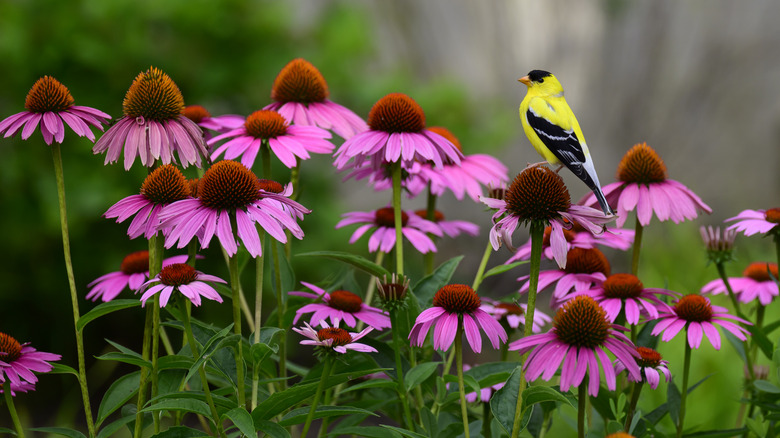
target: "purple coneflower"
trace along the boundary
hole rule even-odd
[[[263,109],[278,111],[284,118],[299,126],[315,126],[332,131],[343,138],[348,139],[358,133],[368,129],[367,123],[350,110],[329,100],[329,92],[327,83],[319,70],[306,60],[298,58],[288,63],[277,76],[272,87],[271,98],[275,101]]]
[[[750,325],[751,323],[735,316],[728,314],[725,308],[711,305],[709,299],[699,295],[691,294],[679,298],[670,311],[662,311],[659,316],[659,320],[651,334],[656,335],[663,333],[661,338],[665,343],[674,338],[683,328],[687,328],[688,345],[694,349],[698,349],[704,334],[716,350],[720,349],[721,339],[715,324],[719,325],[742,341],[746,341],[747,330],[731,321],[732,320]]]
[[[244,125],[245,119],[243,116],[230,114],[219,116],[212,116],[206,108],[200,105],[186,105],[183,110],[183,115],[191,120],[204,130],[210,130],[220,133],[224,133],[240,127]],[[204,131],[205,139],[212,138],[210,134]]]
[[[322,329],[317,330],[304,321],[304,328],[293,327],[292,330],[308,338],[300,342],[301,345],[310,345],[330,349],[338,353],[345,354],[349,350],[369,353],[378,351],[374,348],[366,344],[355,342],[375,329],[372,327],[367,327],[358,333],[352,333],[340,328],[334,327],[330,327],[325,320],[319,322]]]
[[[49,361],[57,361],[61,359],[61,355],[38,351],[27,343],[21,344],[14,338],[4,333],[0,332],[0,382],[4,382],[6,378],[11,383],[13,390],[22,390],[27,387],[23,383],[35,384],[38,380],[34,373],[35,372],[43,373],[48,372],[53,368]]]
[[[434,295],[432,307],[423,311],[417,318],[409,336],[412,345],[422,346],[430,328],[435,325],[433,340],[434,349],[442,351],[448,350],[455,338],[457,332],[459,317],[463,318],[463,331],[472,350],[477,353],[481,352],[482,341],[480,330],[484,331],[494,348],[499,348],[500,344],[507,341],[507,334],[496,319],[480,308],[481,302],[480,298],[472,288],[466,285],[456,284],[451,284],[443,287]]]
[[[547,333],[528,336],[511,343],[508,349],[516,350],[521,354],[531,351],[524,365],[528,381],[533,381],[540,377],[546,381],[551,379],[561,365],[560,388],[563,392],[567,392],[571,386],[579,386],[583,381],[587,372],[589,377],[588,386],[588,393],[594,397],[599,393],[600,373],[602,369],[608,390],[616,390],[615,373],[610,359],[606,353],[611,353],[624,363],[629,374],[636,379],[640,379],[639,369],[634,358],[639,356],[633,343],[619,331],[626,328],[608,322],[606,313],[591,297],[579,296],[565,303],[557,312],[553,321],[553,328]]]
[[[459,236],[462,232],[473,236],[479,235],[479,226],[471,222],[460,220],[446,220],[444,215],[440,210],[435,210],[433,219],[432,221],[441,229],[442,233],[452,238]],[[419,218],[427,219],[427,209],[421,209],[414,212]]]
[[[368,247],[370,252],[381,251],[387,253],[395,247],[396,241],[394,211],[392,207],[385,207],[372,212],[349,212],[342,215],[343,219],[334,228],[338,228],[354,224],[363,224],[354,232],[349,241],[351,245],[362,237],[368,230],[375,229],[369,240]],[[442,230],[434,223],[421,218],[412,212],[402,212],[402,233],[416,249],[422,253],[426,253],[430,251],[436,252],[436,248],[433,242],[425,233],[430,233],[438,236],[442,236]]]
[[[727,230],[735,230],[744,233],[745,236],[750,236],[759,233],[763,234],[771,232],[776,232],[780,223],[780,208],[771,208],[764,210],[745,210],[741,212],[737,216],[724,220],[728,222],[734,221],[735,223],[729,226]]]
[[[484,297],[482,297],[483,302],[480,307],[484,311],[491,315],[503,325],[505,322],[507,328],[518,329],[520,326],[525,324],[525,314],[527,310],[527,304],[520,304],[501,302]],[[532,327],[532,333],[540,333],[545,325],[552,321],[552,318],[537,309],[534,313],[534,321]]]
[[[286,243],[285,228],[298,239],[303,239],[303,232],[293,216],[289,212],[279,208],[279,202],[285,205],[291,210],[307,214],[311,211],[277,192],[282,186],[277,182],[258,179],[253,172],[238,162],[226,160],[216,163],[208,169],[198,183],[198,197],[178,201],[165,207],[160,215],[161,227],[171,229],[166,237],[165,247],[169,248],[178,242],[178,247],[183,248],[197,235],[202,248],[207,248],[215,234],[230,257],[237,253],[237,238],[241,241],[252,256],[257,258],[263,254],[256,223],[260,225],[267,233],[280,242]],[[233,230],[231,220],[236,222],[237,230]]]
[[[105,218],[116,218],[116,222],[120,223],[136,214],[128,229],[129,238],[134,239],[142,235],[148,240],[161,230],[159,215],[164,207],[174,202],[188,198],[191,192],[190,186],[182,173],[174,165],[167,164],[157,168],[146,177],[140,189],[140,194],[128,196],[115,204],[104,213]]]
[[[538,291],[542,290],[555,283],[552,303],[558,303],[569,298],[568,295],[570,291],[581,292],[602,284],[611,273],[611,266],[605,255],[596,248],[572,248],[567,254],[567,260],[564,269],[550,270],[544,270],[539,273]],[[525,281],[518,292],[523,293],[529,291],[530,281]],[[518,281],[529,280],[529,275],[518,277]]]
[[[743,303],[748,303],[757,299],[763,307],[767,305],[779,294],[778,285],[776,281],[778,277],[778,267],[777,263],[755,262],[747,266],[743,272],[743,277],[732,277],[728,278],[729,283],[738,300]],[[701,289],[701,293],[724,294],[728,293],[725,283],[722,279],[717,279],[708,283]]]
[[[121,263],[119,271],[108,273],[96,279],[87,285],[90,289],[85,298],[94,301],[100,299],[104,302],[110,301],[117,297],[126,287],[133,291],[137,291],[147,279],[149,275],[149,251],[145,250],[132,253],[126,256]],[[162,265],[164,267],[176,263],[182,263],[187,261],[188,255],[179,255],[164,259]]]
[[[572,228],[572,223],[576,222],[595,235],[603,232],[604,224],[614,220],[614,217],[607,217],[600,210],[571,204],[570,195],[561,177],[555,172],[544,166],[533,166],[527,168],[517,175],[505,193],[504,199],[482,198],[482,202],[491,208],[497,209],[493,216],[494,225],[490,233],[490,241],[496,251],[504,243],[510,250],[515,251],[511,236],[520,223],[542,220],[548,222],[551,227],[550,245],[554,258],[560,267],[566,267],[567,243],[563,230]]]
[[[143,166],[151,167],[159,160],[164,164],[175,163],[174,151],[181,165],[185,167],[193,163],[200,168],[202,157],[208,157],[202,130],[191,120],[183,115],[184,99],[178,87],[168,75],[153,66],[141,73],[135,78],[123,101],[124,116],[99,139],[93,148],[93,154],[106,153],[105,164],[116,162],[123,152],[125,170],[129,170],[137,156]]]
[[[660,382],[660,376],[663,374],[667,382],[671,380],[671,374],[668,368],[668,361],[662,359],[662,356],[656,351],[650,348],[644,347],[635,347],[639,356],[634,359],[639,367],[641,376],[640,379],[635,379],[635,376],[628,374],[628,380],[634,382],[647,382],[652,389],[656,389]],[[620,359],[616,359],[613,364],[615,368],[615,374],[619,374],[627,368]]]
[[[334,145],[325,139],[331,138],[331,133],[314,126],[292,125],[280,114],[272,110],[259,110],[249,115],[243,125],[210,139],[208,143],[213,149],[211,156],[212,161],[223,154],[225,159],[233,159],[240,156],[242,164],[249,168],[253,166],[256,156],[265,144],[287,168],[292,168],[297,165],[297,159],[305,160],[310,158],[309,152],[327,154],[333,153]],[[227,138],[232,139],[217,147],[213,146],[218,142]]]
[[[307,304],[297,310],[293,324],[297,323],[301,316],[307,313],[314,312],[309,321],[316,326],[321,321],[330,319],[332,325],[337,328],[342,320],[348,327],[355,327],[358,320],[378,330],[390,327],[390,319],[386,312],[366,304],[357,294],[344,290],[337,290],[329,293],[315,285],[305,282],[300,282],[315,293],[296,291],[288,292],[292,295],[316,299],[321,302]]]
[[[22,139],[26,141],[40,124],[42,135],[46,144],[51,145],[53,140],[61,144],[64,139],[65,129],[63,121],[79,136],[85,136],[94,143],[95,136],[88,124],[103,130],[102,124],[107,123],[111,116],[94,108],[82,106],[73,106],[74,100],[67,87],[51,76],[44,76],[36,82],[26,96],[25,105],[26,111],[12,115],[0,122],[0,133],[6,138],[13,136],[24,126],[22,130]]]
[[[164,267],[158,275],[144,283],[139,290],[144,292],[141,298],[143,304],[155,294],[160,293],[160,299],[159,303],[161,308],[166,306],[174,291],[178,291],[187,298],[196,306],[201,306],[201,296],[221,303],[222,299],[216,290],[206,282],[226,283],[225,281],[215,276],[202,273],[186,263],[176,263]]]
[[[659,317],[659,309],[669,311],[669,307],[666,303],[660,300],[657,295],[677,296],[676,293],[665,289],[655,288],[645,288],[641,281],[635,275],[624,273],[618,273],[608,277],[601,283],[590,289],[573,293],[566,298],[581,295],[587,295],[597,301],[605,311],[609,321],[614,323],[623,310],[625,316],[625,320],[628,324],[635,325],[639,323],[640,314],[645,313],[651,320]]]

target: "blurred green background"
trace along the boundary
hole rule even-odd
[[[428,125],[446,126],[460,139],[466,153],[491,153],[506,162],[513,176],[529,162],[538,162],[517,121],[517,106],[525,92],[515,79],[534,67],[551,70],[561,79],[588,138],[603,183],[611,182],[619,157],[635,142],[647,141],[665,158],[671,175],[699,193],[715,210],[712,216],[681,225],[654,222],[647,231],[640,272],[645,285],[692,293],[717,274],[706,262],[698,235],[698,225],[720,222],[746,208],[776,207],[778,194],[778,90],[771,78],[779,60],[770,56],[780,38],[777,26],[762,25],[779,11],[772,2],[741,2],[739,9],[727,2],[661,1],[651,6],[623,0],[568,2],[497,1],[483,4],[464,0],[365,2],[341,0],[252,1],[100,1],[6,0],[0,3],[0,118],[22,111],[26,92],[41,75],[53,75],[70,89],[77,105],[93,106],[120,118],[122,99],[133,78],[151,65],[164,69],[182,89],[186,104],[202,104],[214,115],[229,113],[245,115],[270,103],[270,87],[278,71],[293,58],[303,57],[319,68],[328,82],[332,99],[365,117],[374,102],[389,92],[406,92],[424,107]],[[60,237],[55,186],[49,150],[38,132],[28,140],[0,139],[0,248],[0,330],[39,349],[63,354],[63,363],[76,367],[75,347]],[[88,140],[67,134],[63,152],[75,278],[82,297],[90,280],[117,269],[125,254],[146,248],[146,241],[126,239],[126,226],[100,217],[112,203],[137,192],[147,171],[137,166],[127,173],[120,165],[103,166],[103,156],[94,156]],[[344,211],[377,209],[390,200],[356,181],[342,182],[325,156],[315,156],[303,166],[301,202],[315,212],[304,220],[305,240],[294,243],[294,251],[353,250],[368,257],[365,238],[350,248],[346,243],[354,228],[332,230]],[[704,429],[734,426],[742,372],[733,349],[726,342],[719,353],[707,344],[693,355],[692,380],[715,373],[689,400],[689,424],[701,424]],[[93,359],[107,349],[105,338],[139,350],[143,313],[127,310],[91,324],[84,333],[94,407],[109,382],[128,369]],[[28,425],[45,426],[81,424],[79,392],[72,376],[42,376],[36,392],[17,396],[17,407]],[[471,283],[485,244],[491,220],[481,206],[446,195],[440,202],[446,216],[480,223],[481,236],[440,242],[439,263],[459,253],[466,256],[454,280]],[[739,261],[728,268],[734,276],[751,260],[772,260],[772,242],[757,237],[739,240]],[[293,258],[298,280],[317,282],[341,266],[333,261]],[[497,298],[513,294],[517,287],[512,274],[486,281],[483,291]],[[207,302],[197,316],[219,324],[228,323],[229,310]],[[682,344],[676,341],[659,349],[671,361],[672,373],[681,373]],[[219,252],[207,250],[203,270],[227,278]],[[608,251],[615,272],[626,271],[630,255]],[[580,182],[566,174],[573,200],[588,192]],[[645,411],[664,398],[665,388],[650,397],[647,391]],[[0,426],[11,427],[6,411],[0,408]],[[510,255],[503,249],[490,263],[499,264]],[[405,201],[408,208],[423,208],[424,200]],[[779,315],[773,303],[766,319],[773,322]],[[277,165],[273,173],[282,181],[285,170]],[[82,314],[95,304],[81,300]],[[514,238],[517,243],[527,238],[522,229]],[[471,361],[497,359],[485,354]],[[560,434],[570,433],[559,421]]]

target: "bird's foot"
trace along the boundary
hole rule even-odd
[[[526,170],[527,168],[538,167],[547,164],[547,161],[541,161],[543,162],[531,163],[530,163],[527,162]]]
[[[560,170],[565,167],[563,164],[559,165],[554,171],[555,173],[559,173]]]

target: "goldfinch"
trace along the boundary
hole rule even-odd
[[[527,86],[527,93],[519,108],[519,115],[526,135],[538,153],[551,165],[564,165],[586,184],[594,193],[605,215],[614,214],[603,193],[587,146],[583,134],[574,114],[565,100],[563,87],[555,76],[544,70],[534,70],[518,80]]]

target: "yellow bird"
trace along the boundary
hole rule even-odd
[[[519,113],[525,133],[537,152],[551,165],[564,165],[586,184],[594,193],[605,215],[614,214],[603,193],[583,134],[574,114],[564,98],[564,90],[557,78],[549,72],[541,70],[534,70],[518,80],[527,86],[527,93],[519,108]]]

